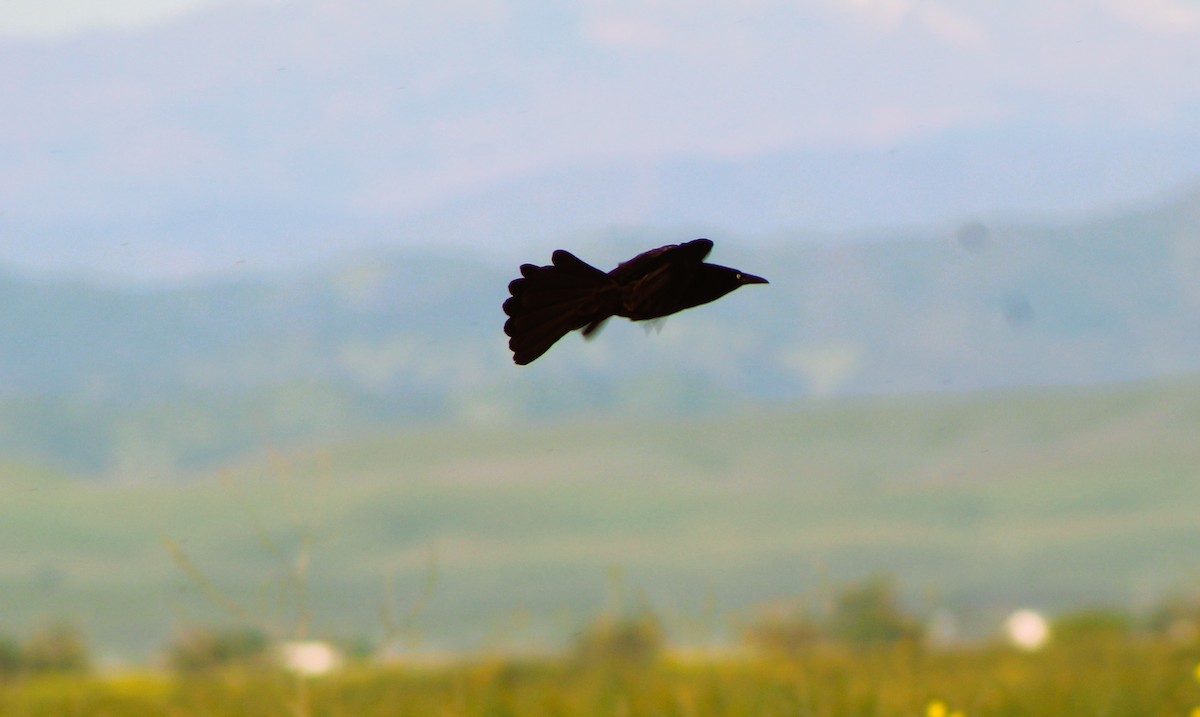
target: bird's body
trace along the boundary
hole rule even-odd
[[[665,246],[642,253],[606,273],[584,262],[565,250],[555,250],[549,266],[521,265],[521,277],[509,283],[510,298],[504,302],[503,309],[509,318],[504,326],[516,364],[526,364],[536,359],[570,331],[582,329],[584,336],[591,336],[608,317],[617,316],[637,321],[656,319],[717,299],[745,284],[766,283],[766,279],[703,261],[712,248],[712,242],[706,239]]]

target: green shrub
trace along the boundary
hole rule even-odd
[[[81,672],[87,670],[90,661],[86,643],[80,630],[74,626],[64,623],[56,623],[38,629],[25,643],[20,656],[20,660],[24,669],[33,672]]]
[[[750,647],[767,656],[795,658],[823,642],[828,642],[828,631],[825,624],[808,609],[803,606],[759,610],[758,616],[741,630],[742,641]]]
[[[218,629],[190,627],[178,632],[166,647],[166,658],[169,666],[178,671],[187,672],[232,666],[261,666],[269,661],[270,639],[258,628],[240,627]]]
[[[633,615],[621,616],[606,615],[601,617],[580,633],[574,644],[573,654],[577,662],[589,664],[618,665],[645,665],[658,658],[663,647],[665,638],[661,622],[656,615],[647,610]]]
[[[23,667],[23,660],[22,651],[19,644],[13,639],[0,634],[0,680],[13,675],[21,671]]]
[[[1064,645],[1081,644],[1090,645],[1100,642],[1117,642],[1126,639],[1132,633],[1133,621],[1127,613],[1109,608],[1090,608],[1062,614],[1052,622],[1052,633],[1056,642]]]
[[[903,611],[893,581],[885,576],[875,575],[861,582],[846,586],[835,597],[830,622],[830,633],[836,639],[857,646],[916,639],[920,634],[920,627],[917,621]]]

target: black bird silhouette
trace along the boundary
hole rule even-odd
[[[535,360],[567,333],[580,328],[585,337],[589,337],[611,316],[620,316],[635,321],[655,319],[715,300],[746,284],[767,284],[767,280],[735,269],[703,262],[714,245],[709,239],[699,239],[685,243],[664,246],[640,254],[607,273],[590,265],[563,249],[553,252],[551,266],[524,264],[520,267],[521,277],[509,283],[510,296],[502,306],[508,318],[504,326],[515,364],[524,365]]]

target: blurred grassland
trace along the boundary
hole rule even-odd
[[[304,683],[277,673],[232,671],[178,678],[152,673],[130,673],[106,677],[47,677],[0,683],[0,713],[10,717],[60,715],[126,717],[172,714],[237,716],[308,715],[580,716],[603,715],[755,716],[813,716],[1013,717],[1028,715],[1100,715],[1147,717],[1186,715],[1200,703],[1200,685],[1194,677],[1197,653],[1160,644],[1123,642],[1084,648],[1062,646],[1034,655],[993,648],[935,653],[898,645],[862,651],[818,651],[793,661],[727,657],[685,662],[668,659],[650,665],[582,669],[560,661],[518,661],[485,657],[434,667],[359,668]]]
[[[282,454],[265,450],[213,473],[157,477],[132,470],[104,482],[75,479],[26,465],[0,466],[0,557],[1,631],[18,632],[39,621],[64,618],[83,626],[96,654],[144,658],[167,638],[174,623],[222,619],[170,556],[163,540],[178,546],[214,584],[263,622],[286,620],[294,606],[280,579],[305,537],[314,540],[307,595],[319,636],[369,637],[378,633],[380,605],[391,591],[401,613],[419,599],[433,569],[434,592],[416,621],[422,647],[498,645],[535,648],[557,644],[605,604],[607,569],[620,565],[626,585],[665,616],[674,641],[688,643],[729,638],[727,615],[782,596],[809,594],[881,569],[896,576],[919,611],[943,608],[992,616],[1025,604],[1054,609],[1101,603],[1137,608],[1178,587],[1195,588],[1200,559],[1200,381],[1180,381],[1104,388],[807,403],[687,422],[625,416],[547,424],[412,431]]]

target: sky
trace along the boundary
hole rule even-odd
[[[185,16],[214,6],[235,3],[281,3],[287,0],[111,0],[107,1],[87,0],[6,0],[0,11],[0,35],[45,40],[68,38],[79,33],[98,30],[133,32],[177,20]]]
[[[759,213],[755,233],[801,225],[828,233],[884,224],[945,222],[990,209],[1015,214],[1081,213],[1177,190],[1200,177],[1200,0],[686,0],[624,1],[447,0],[438,4],[371,0],[4,0],[0,7],[0,92],[17,111],[0,114],[0,264],[176,276],[230,266],[264,266],[281,256],[317,258],[377,242],[408,243],[471,231],[502,238],[545,228],[545,242],[609,215],[626,224],[716,224],[720,218],[703,196],[736,192],[665,181],[666,163],[708,163],[713,177],[747,177],[746,187],[770,186],[775,176],[796,184],[763,211],[734,207],[728,217]],[[639,189],[614,199],[604,178]]]

